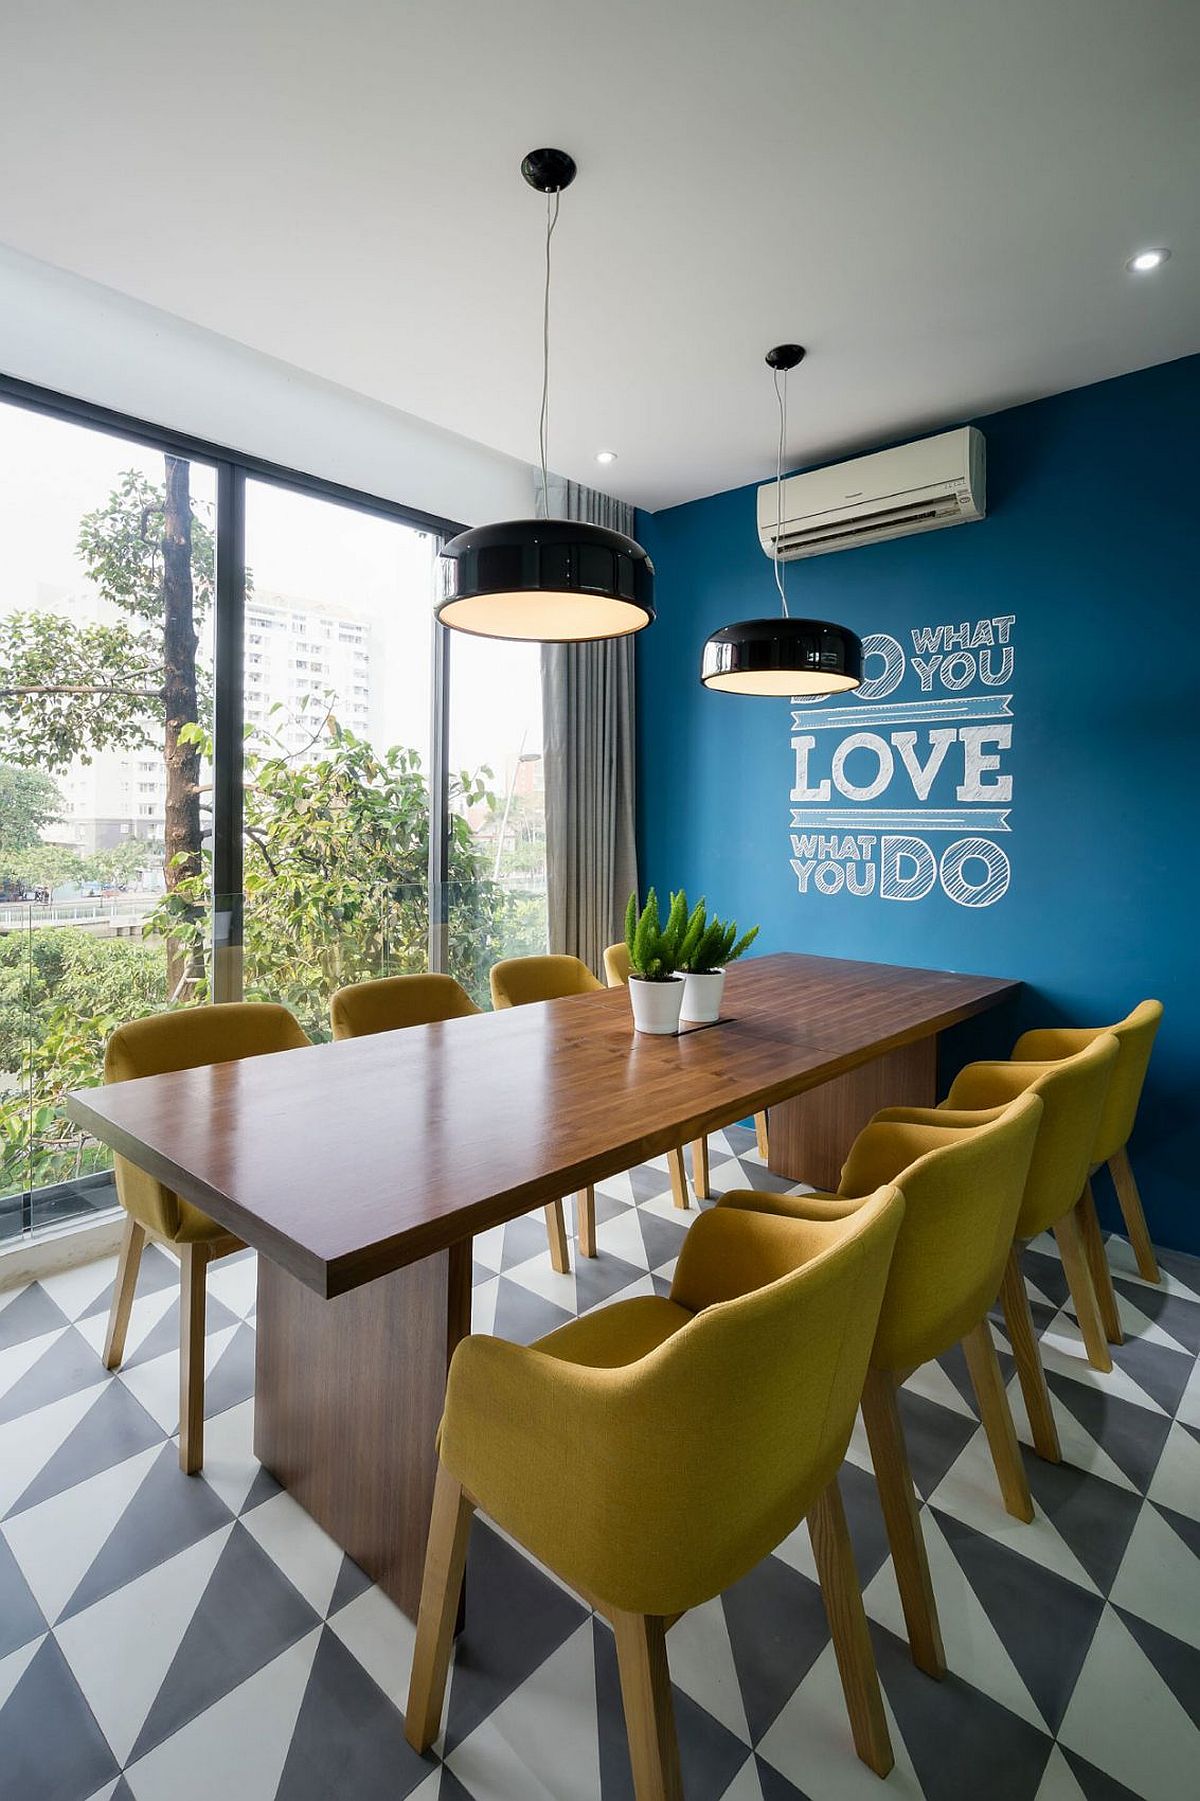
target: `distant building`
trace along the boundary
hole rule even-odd
[[[332,693],[339,723],[367,738],[373,735],[377,694],[373,691],[371,625],[327,602],[320,607],[292,595],[255,593],[246,604],[245,717],[250,724],[279,738],[289,753],[298,754],[310,746],[322,720],[325,695]],[[64,819],[44,831],[45,841],[72,848],[85,856],[134,840],[162,841],[165,833],[166,779],[162,752],[153,744],[138,749],[98,751],[87,764],[79,758],[57,780],[65,802]],[[112,611],[88,589],[73,593],[39,584],[36,606],[86,621],[110,619]],[[201,662],[211,662],[211,627],[206,627],[199,650]]]
[[[371,625],[329,603],[319,608],[296,597],[275,593],[253,594],[246,606],[245,716],[248,723],[273,732],[294,754],[303,751],[311,742],[323,716],[324,697],[332,692],[338,722],[363,737],[374,736]],[[280,713],[270,714],[274,703],[283,703]]]

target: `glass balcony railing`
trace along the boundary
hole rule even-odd
[[[207,900],[191,916],[169,915],[178,937],[169,939],[160,897],[151,894],[85,898],[51,904],[0,901],[0,1245],[44,1227],[100,1213],[117,1205],[110,1152],[69,1122],[60,1104],[64,1091],[101,1083],[106,1039],[120,1023],[174,1006],[198,1005],[243,993],[247,1000],[272,1000],[288,1006],[316,1042],[330,1037],[329,1001],[337,988],[375,977],[424,971],[431,963],[430,896],[425,882],[367,890],[294,888],[282,880],[239,898],[219,897],[215,910],[216,980],[209,940]],[[433,958],[457,978],[481,1007],[490,1006],[489,967],[501,958],[546,950],[546,891],[540,873],[497,880],[480,870],[433,895]]]
[[[159,900],[148,893],[85,897],[45,904],[5,901],[0,908],[0,1245],[26,1233],[111,1209],[117,1204],[110,1151],[69,1122],[60,1104],[64,1091],[100,1083],[103,1078],[104,1047],[111,1030],[126,1020],[202,998],[195,982],[181,966],[178,950],[144,929]]]

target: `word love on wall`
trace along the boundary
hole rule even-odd
[[[866,679],[845,704],[830,706],[825,699],[794,702],[791,745],[794,756],[791,823],[791,864],[801,893],[917,902],[939,892],[962,907],[981,908],[1000,902],[1010,886],[1011,865],[1004,841],[1011,830],[1012,775],[1004,767],[1012,745],[1012,691],[1015,659],[1014,615],[912,628],[910,649],[894,636],[879,634],[863,639]]]

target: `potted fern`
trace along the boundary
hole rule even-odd
[[[742,955],[757,936],[760,927],[755,926],[739,938],[736,924],[708,917],[705,900],[701,899],[689,915],[679,950],[678,966],[685,973],[682,1017],[692,1022],[711,1023],[719,1018],[727,965]]]
[[[680,952],[688,921],[686,896],[673,894],[666,922],[661,924],[656,893],[652,887],[640,912],[637,893],[631,893],[626,911],[625,940],[630,962],[629,988],[635,1031],[656,1035],[677,1034],[684,986],[677,972]]]

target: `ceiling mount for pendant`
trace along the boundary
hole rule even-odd
[[[513,640],[549,642],[582,642],[630,635],[654,621],[654,568],[644,548],[622,533],[582,521],[542,518],[489,524],[458,534],[441,551],[444,591],[435,611],[445,626],[476,635]],[[542,147],[527,153],[521,164],[521,176],[531,188],[547,197],[544,300],[542,325],[543,387],[539,434],[543,495],[547,495],[546,432],[549,355],[550,248],[561,195],[575,180],[578,166],[567,151]]]
[[[863,657],[861,641],[851,630],[829,621],[790,617],[778,549],[782,530],[783,467],[786,450],[786,377],[806,357],[804,346],[788,342],[771,348],[764,359],[772,370],[779,408],[776,491],[779,514],[773,545],[773,571],[781,607],[777,615],[737,622],[719,629],[708,638],[702,651],[701,682],[713,690],[763,697],[818,696],[849,691],[862,685]]]
[[[569,153],[555,148],[542,148],[528,152],[521,162],[521,173],[526,182],[537,191],[546,194],[562,192],[572,184],[577,174],[577,164]]]

